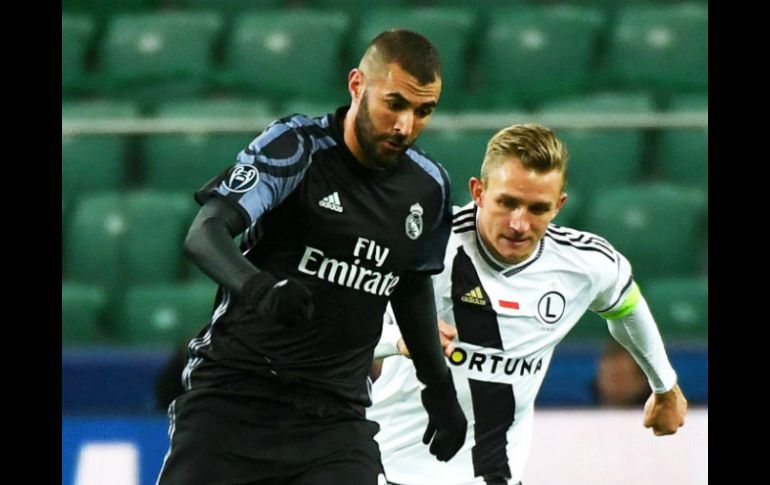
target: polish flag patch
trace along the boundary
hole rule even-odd
[[[499,304],[501,307],[515,309],[519,309],[519,303],[517,302],[511,301],[499,300]]]

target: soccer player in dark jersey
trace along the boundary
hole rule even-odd
[[[157,483],[164,485],[219,484],[375,484],[383,480],[379,450],[373,438],[379,426],[365,417],[365,407],[371,404],[368,374],[386,305],[390,301],[412,355],[417,375],[425,386],[421,398],[430,420],[423,439],[438,460],[448,461],[464,443],[467,424],[439,343],[430,276],[443,270],[443,257],[451,226],[452,208],[448,176],[442,167],[411,146],[431,119],[441,91],[440,61],[434,46],[421,35],[406,30],[390,30],[376,36],[347,80],[352,104],[317,119],[295,114],[272,123],[238,155],[236,165],[208,182],[195,196],[202,205],[185,241],[185,253],[219,285],[212,320],[188,345],[188,363],[182,375],[185,392],[169,406],[170,447]],[[240,249],[232,240],[242,233]]]

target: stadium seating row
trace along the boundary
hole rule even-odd
[[[473,107],[496,108],[520,105],[531,106],[544,100],[604,88],[627,90],[654,89],[656,93],[705,92],[708,86],[708,8],[702,3],[623,6],[610,20],[605,10],[592,5],[523,4],[481,10],[460,6],[406,7],[384,6],[369,10],[354,22],[349,11],[330,9],[251,9],[230,17],[211,9],[183,9],[117,14],[103,19],[85,14],[62,14],[62,87],[64,95],[89,94],[128,98],[151,104],[167,99],[202,95],[213,91],[278,99],[293,97],[311,100],[345,99],[345,77],[375,33],[394,26],[418,30],[435,42],[443,58],[444,106],[462,109]]]
[[[84,195],[95,190],[114,190],[142,187],[191,193],[213,176],[233,163],[238,152],[248,144],[258,131],[256,126],[253,133],[213,133],[157,134],[134,137],[122,135],[68,135],[62,137],[62,186],[64,203],[71,207]],[[617,187],[643,182],[663,181],[706,189],[708,182],[708,133],[706,128],[671,128],[663,130],[619,129],[614,128],[594,129],[555,129],[570,151],[569,188],[573,195],[590,197],[596,187]],[[455,202],[460,205],[468,201],[467,181],[470,176],[477,175],[486,145],[495,130],[441,130],[430,127],[417,142],[419,146],[446,167],[452,177]],[[285,104],[282,113],[277,113],[263,100],[230,98],[168,102],[158,106],[155,117],[170,120],[192,120],[234,118],[248,120],[267,119],[298,112],[316,116],[333,109],[333,105]],[[549,103],[539,112],[544,115],[551,113],[595,112],[613,114],[654,112],[650,96],[642,94],[601,94]],[[66,103],[62,107],[62,121],[95,120],[100,122],[140,119],[137,106],[130,102],[91,101]],[[671,112],[707,112],[707,97],[698,95],[675,97]],[[512,113],[510,123],[520,122],[526,115],[519,119]]]
[[[111,307],[129,286],[148,283],[168,283],[197,278],[181,255],[181,244],[197,207],[190,194],[142,190],[127,192],[103,192],[85,196],[64,219],[63,232],[64,278],[76,282],[102,285],[112,296]],[[601,189],[597,189],[591,203],[586,205],[583,224],[572,224],[569,213],[558,215],[555,222],[600,234],[626,255],[633,264],[636,278],[641,281],[667,276],[689,276],[701,273],[704,265],[707,218],[707,197],[702,190],[680,186],[655,184]]]
[[[114,318],[108,318],[108,296],[102,286],[65,282],[62,286],[62,343],[66,346],[109,344],[136,346],[178,346],[192,339],[207,323],[212,312],[215,286],[210,282],[179,283],[137,285],[128,289]],[[655,279],[644,285],[642,289],[659,326],[665,342],[706,342],[708,334],[708,279],[701,277]],[[596,315],[589,312],[567,337],[572,342],[604,342],[608,337],[606,323]]]

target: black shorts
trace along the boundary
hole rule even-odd
[[[363,407],[344,403],[321,392],[310,389],[270,384],[261,396],[246,396],[232,391],[207,389],[187,391],[169,406],[169,433],[171,445],[159,477],[158,485],[250,485],[287,484],[296,485],[377,485],[382,468],[378,446],[373,437],[380,429],[376,423],[366,420]]]

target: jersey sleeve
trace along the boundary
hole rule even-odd
[[[452,280],[451,282],[452,267],[458,247],[462,245],[462,238],[457,234],[450,234],[447,246],[444,252],[444,267],[441,272],[433,276],[433,281],[435,301],[438,317],[448,322],[454,322],[454,318],[452,314],[453,303],[451,297],[451,292]],[[454,206],[452,210],[455,216],[465,208]]]
[[[297,115],[290,118],[275,121],[238,154],[236,164],[212,179],[195,194],[195,198],[201,205],[213,197],[220,197],[238,209],[251,227],[265,214],[283,202],[299,184],[307,171],[316,142],[310,134],[301,128],[311,120],[301,115]]]
[[[445,169],[434,162],[429,162],[433,165],[425,165],[426,170],[438,184],[441,190],[441,203],[437,218],[431,224],[430,231],[425,238],[420,255],[414,262],[410,269],[412,271],[426,273],[432,275],[440,273],[444,267],[444,257],[452,226],[452,201],[450,179]]]
[[[606,319],[620,318],[630,313],[638,303],[639,297],[639,290],[633,278],[631,266],[626,257],[610,246],[614,260],[614,264],[605,258],[600,258],[603,263],[596,266],[598,273],[596,277],[598,288],[597,296],[592,302],[589,308]]]

